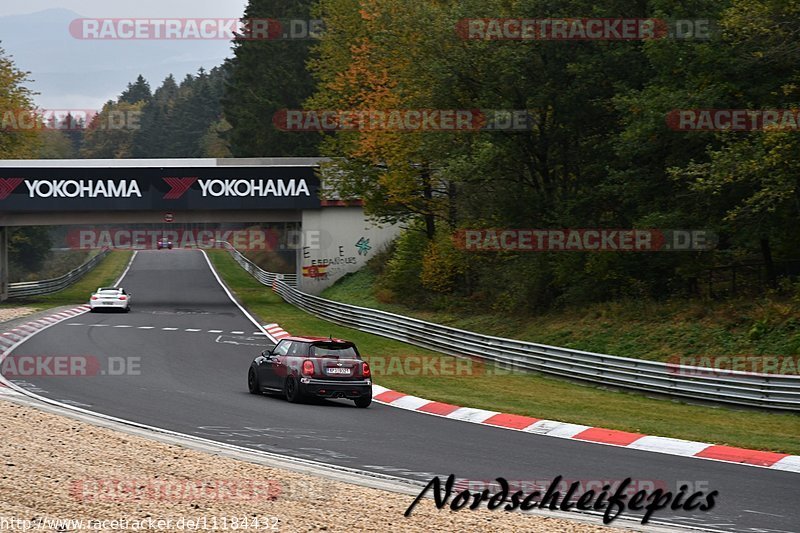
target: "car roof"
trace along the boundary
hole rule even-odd
[[[304,342],[308,343],[317,342],[331,342],[340,343],[355,344],[350,341],[345,340],[337,338],[326,337],[306,336],[289,336],[279,340],[287,340],[295,342]]]
[[[97,291],[119,291],[123,289],[120,287],[102,287],[97,289],[99,290]]]

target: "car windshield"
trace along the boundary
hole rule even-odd
[[[360,359],[360,358],[353,345],[338,343],[316,343],[312,345],[311,355],[317,357],[351,358]]]

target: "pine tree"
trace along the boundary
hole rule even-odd
[[[152,98],[151,88],[149,84],[140,73],[135,83],[129,83],[126,90],[121,95],[119,98],[119,102],[124,102],[132,104],[135,104],[139,102],[149,102]]]
[[[133,158],[146,158],[169,157],[170,132],[169,131],[171,111],[177,97],[179,89],[173,75],[170,74],[155,91],[151,100],[143,107],[139,130],[135,136],[132,154]]]
[[[229,82],[223,104],[225,117],[231,126],[228,136],[232,152],[236,157],[277,156],[314,156],[318,154],[319,135],[312,133],[298,133],[282,132],[273,126],[272,118],[280,109],[298,109],[313,92],[314,82],[306,68],[306,63],[313,40],[239,40],[234,42],[234,57],[225,64],[229,74]],[[309,19],[312,0],[290,0],[278,3],[271,0],[250,0],[243,19]]]

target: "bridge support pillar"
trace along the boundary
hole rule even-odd
[[[7,227],[0,227],[0,302],[5,301],[8,297],[8,229]]]

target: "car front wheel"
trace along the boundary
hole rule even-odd
[[[258,378],[253,368],[250,368],[248,375],[248,389],[251,394],[260,394],[260,387]]]

